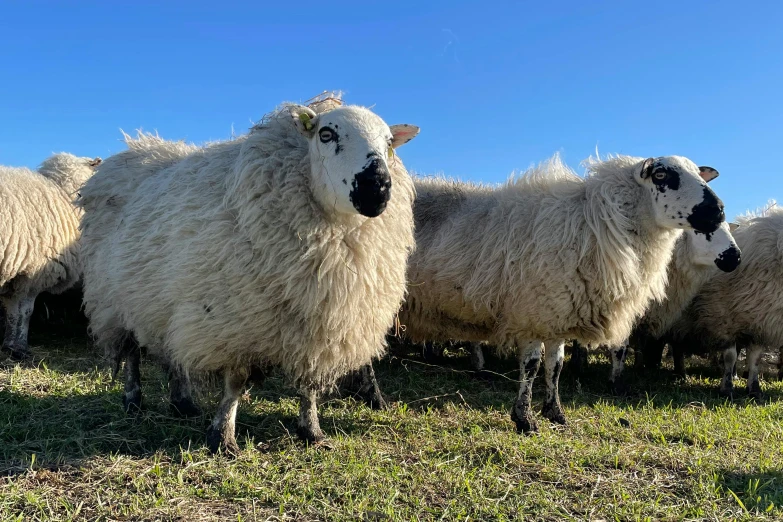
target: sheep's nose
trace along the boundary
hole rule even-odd
[[[740,265],[741,259],[741,252],[739,248],[732,246],[721,253],[715,261],[716,266],[723,272],[732,272]]]
[[[391,196],[391,178],[387,168],[380,160],[374,159],[360,172],[354,176],[350,198],[353,205],[360,214],[369,217],[377,217],[384,211]]]

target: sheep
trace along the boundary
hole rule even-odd
[[[685,157],[673,156],[646,159],[624,156],[588,161],[589,176],[580,179],[556,157],[498,188],[440,179],[417,179],[415,213],[417,249],[409,260],[409,294],[399,318],[413,342],[455,339],[476,342],[488,341],[502,348],[516,347],[520,371],[520,391],[511,415],[519,432],[527,433],[538,429],[530,408],[532,382],[544,353],[547,391],[543,414],[552,421],[566,423],[557,391],[565,339],[574,338],[585,342],[614,344],[624,340],[651,300],[664,297],[668,263],[681,228],[713,234],[725,219],[722,202],[705,183],[718,173],[710,167],[698,167]]]
[[[382,354],[385,335],[404,297],[406,260],[414,245],[412,209],[413,183],[393,150],[417,136],[418,126],[388,124],[363,106],[339,106],[319,113],[299,104],[283,104],[242,137],[188,150],[149,136],[127,139],[128,149],[107,159],[94,178],[83,187],[78,203],[86,211],[81,225],[85,254],[85,308],[96,343],[117,359],[126,358],[124,406],[128,410],[140,408],[139,345],[161,356],[186,373],[223,374],[224,393],[207,434],[208,449],[236,454],[235,419],[238,399],[253,368],[281,367],[301,392],[298,436],[313,443],[324,439],[316,408],[318,394],[331,386],[336,378]]]
[[[629,343],[637,348],[636,357],[649,356],[650,352],[655,352],[655,347],[665,344],[665,337],[704,283],[718,270],[729,273],[740,265],[741,252],[731,234],[732,229],[736,230],[737,226],[724,222],[715,232],[706,234],[693,230],[689,230],[682,234],[676,243],[673,255],[668,268],[668,280],[665,297],[661,300],[652,302],[647,310],[636,326],[629,340],[609,350],[612,367],[609,381],[612,392],[621,393],[625,391],[626,385],[621,379]]]
[[[21,167],[0,167],[0,221],[4,229],[0,236],[0,300],[5,310],[5,329],[2,349],[9,352],[12,358],[20,360],[33,356],[28,346],[28,329],[36,298],[42,292],[47,291],[54,294],[64,292],[79,282],[81,275],[78,226],[80,213],[72,203],[78,189],[90,177],[101,162],[100,158],[84,158],[65,153],[57,153],[45,160],[36,171]]]
[[[723,351],[724,374],[720,386],[720,393],[730,398],[733,394],[733,378],[738,349],[746,347],[748,372],[747,389],[750,396],[761,401],[763,397],[759,382],[759,359],[765,349],[776,350],[783,345],[783,301],[780,297],[783,292],[783,208],[774,204],[760,212],[738,218],[739,226],[734,236],[743,253],[743,261],[738,269],[730,273],[718,273],[703,286],[690,307],[686,323],[690,325],[686,330],[680,325],[680,332],[689,332],[711,351]]]

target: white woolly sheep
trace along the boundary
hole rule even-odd
[[[545,339],[547,394],[543,414],[552,421],[565,423],[558,392],[558,379],[562,367],[564,339],[575,338],[585,342],[615,344],[624,340],[651,300],[664,297],[667,267],[680,229],[693,229],[712,234],[724,220],[723,205],[703,179],[717,174],[711,167],[697,167],[688,159],[676,156],[646,159],[623,156],[588,163],[589,175],[582,179],[555,158],[498,189],[439,179],[417,181],[415,209],[417,250],[409,260],[409,295],[400,317],[413,341],[488,341],[500,347],[516,347],[520,366],[520,391],[511,416],[520,432],[538,429],[530,408],[532,380],[537,372]]]
[[[63,152],[52,156],[42,163],[37,172],[26,168],[0,167],[0,221],[3,231],[0,235],[0,299],[5,309],[5,332],[2,348],[17,360],[31,356],[28,346],[28,328],[36,297],[44,291],[56,294],[67,290],[80,280],[81,272],[79,257],[79,217],[81,213],[72,203],[78,189],[93,173],[101,158],[81,158]]]
[[[407,125],[389,127],[369,109],[346,105],[320,114],[307,107],[288,103],[272,113],[245,136],[193,150],[171,164],[166,148],[150,136],[128,141],[129,149],[106,160],[94,178],[83,187],[79,204],[86,210],[82,223],[85,256],[85,308],[98,345],[126,357],[125,406],[131,410],[141,404],[138,370],[140,344],[189,372],[223,372],[224,394],[206,438],[210,449],[238,452],[234,426],[238,400],[252,367],[280,366],[302,391],[298,433],[305,440],[318,441],[324,437],[318,422],[316,403],[318,393],[348,371],[364,365],[383,352],[384,338],[404,297],[406,260],[414,245],[412,207],[414,185],[392,150],[415,137],[419,128]]]
[[[759,360],[764,350],[776,350],[783,345],[783,242],[783,207],[772,206],[757,214],[752,214],[738,218],[739,227],[734,234],[737,243],[742,250],[743,260],[739,268],[731,273],[720,273],[711,278],[702,288],[689,309],[689,318],[693,334],[711,350],[724,351],[724,374],[720,388],[722,394],[731,396],[733,392],[733,377],[738,348],[746,347],[747,351],[748,376],[747,387],[749,395],[759,400],[763,398],[759,382]]]
[[[731,234],[732,226],[725,222],[713,233],[703,233],[693,230],[689,230],[682,234],[675,245],[674,253],[668,267],[668,277],[665,297],[659,301],[653,301],[634,329],[629,341],[609,349],[612,366],[609,382],[612,390],[616,393],[624,392],[626,387],[621,379],[629,343],[637,349],[636,358],[645,357],[654,360],[657,347],[662,347],[666,341],[665,336],[690,303],[704,283],[719,270],[727,273],[733,271],[740,265],[741,253]],[[660,348],[657,352],[660,361]]]

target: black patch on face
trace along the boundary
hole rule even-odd
[[[705,235],[705,237],[706,241],[710,242],[714,233],[706,233],[698,231],[694,231],[696,235],[701,234]]]
[[[716,266],[723,272],[731,272],[739,266],[741,262],[741,252],[739,248],[732,246],[721,253],[715,261]]]
[[[212,309],[211,306],[207,305],[203,305],[204,311],[207,313],[211,313]]]
[[[383,163],[377,159],[373,159],[362,172],[355,175],[351,185],[352,189],[349,194],[350,201],[359,213],[367,217],[377,217],[384,211],[391,195],[391,178],[388,171]]]
[[[654,166],[651,176],[652,181],[660,193],[664,193],[668,190],[679,190],[681,182],[680,174],[677,170],[667,166],[658,164]]]
[[[703,201],[694,206],[687,220],[693,228],[697,231],[705,233],[710,233],[715,231],[725,219],[724,208],[724,204],[710,188],[706,186],[703,189]]]
[[[344,179],[342,179],[343,184],[347,185],[347,181],[344,177]]]

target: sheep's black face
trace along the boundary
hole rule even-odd
[[[384,164],[375,157],[362,171],[354,176],[349,197],[355,209],[362,215],[368,217],[377,217],[384,211],[391,196],[392,181],[388,170]]]
[[[686,158],[678,156],[666,156],[668,157],[650,158],[642,163],[639,178],[640,183],[648,187],[651,194],[658,224],[667,228],[691,229],[705,233],[714,232],[725,220],[723,203],[705,182],[717,177],[718,172],[709,167],[698,167]]]

